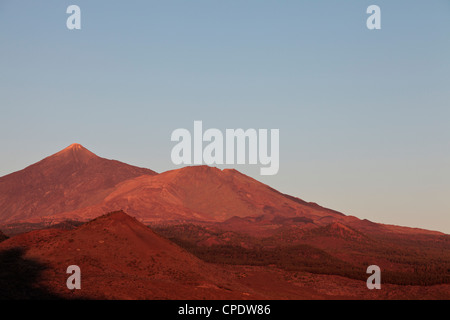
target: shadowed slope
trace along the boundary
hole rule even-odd
[[[5,240],[9,238],[3,233],[2,232],[1,230],[0,233],[0,242],[4,241]]]
[[[25,299],[62,299],[59,296],[52,293],[47,289],[38,284],[42,272],[48,268],[47,266],[35,260],[24,257],[25,251],[20,248],[12,248],[12,249],[0,251],[0,300]]]

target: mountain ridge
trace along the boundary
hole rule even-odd
[[[387,232],[437,234],[443,233],[423,229],[386,225],[359,219],[278,191],[234,169],[220,169],[208,166],[192,166],[166,171],[158,174],[149,169],[135,167],[118,161],[101,158],[79,144],[75,143],[60,151],[24,169],[0,178],[0,224],[4,225],[17,222],[24,223],[59,222],[67,220],[87,221],[109,212],[124,210],[145,223],[184,223],[189,222],[222,223],[232,231],[234,227],[244,231],[238,224],[247,223],[249,232],[269,232],[278,226],[292,224],[301,228],[323,227],[336,222],[364,232]]]

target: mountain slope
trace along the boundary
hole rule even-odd
[[[105,198],[103,202],[90,207],[65,213],[51,219],[64,219],[87,220],[106,213],[117,210],[124,210],[146,223],[159,224],[192,222],[197,223],[220,223],[223,228],[234,231],[263,236],[268,235],[281,226],[295,226],[308,229],[327,226],[332,223],[339,223],[367,233],[395,233],[440,235],[441,233],[432,231],[379,224],[345,215],[337,211],[325,208],[282,193],[260,182],[237,171],[228,169],[221,170],[217,168],[205,166],[191,166],[175,170],[164,172],[155,176],[143,176],[127,180],[120,184]]]
[[[192,166],[157,174],[151,170],[135,167],[116,161],[100,158],[80,145],[74,144],[60,152],[41,161],[21,171],[0,178],[0,225],[4,225],[9,234],[14,234],[18,226],[10,227],[13,222],[31,223],[47,227],[65,220],[87,221],[111,211],[124,210],[145,223],[160,224],[176,224],[188,222],[201,223],[222,223],[225,229],[256,235],[265,236],[274,234],[274,230],[284,226],[308,229],[327,226],[332,223],[340,223],[364,233],[400,233],[412,235],[423,234],[437,235],[441,233],[424,230],[378,224],[340,213],[280,192],[233,169],[219,169],[207,166]]]
[[[226,273],[218,268],[210,266],[166,239],[156,234],[133,218],[122,212],[114,212],[98,218],[71,231],[53,230],[41,230],[16,236],[0,244],[0,254],[21,249],[27,252],[23,254],[22,261],[33,260],[47,270],[39,277],[40,283],[50,291],[63,297],[78,297],[120,299],[191,298],[205,298],[210,296],[226,298],[239,297],[243,294],[235,289],[220,289],[226,282],[230,284]],[[82,277],[82,290],[70,292],[66,287],[66,280],[68,276],[65,271],[70,264],[80,266]],[[10,292],[11,297],[16,292]]]
[[[124,210],[148,223],[188,222],[222,222],[234,217],[242,217],[257,216],[261,219],[270,221],[279,217],[305,217],[305,223],[313,222],[323,226],[333,220],[346,218],[342,214],[296,198],[286,196],[258,181],[236,171],[227,169],[223,170],[206,166],[193,166],[165,172],[154,176],[143,176],[125,181],[117,186],[104,200],[101,204],[96,205],[60,215],[58,219],[89,219],[113,210]]]
[[[118,161],[103,159],[78,144],[73,145],[22,170],[0,178],[0,223],[37,218],[77,209],[97,203],[113,190],[117,184],[128,179],[144,175],[155,175],[156,173],[148,169],[134,167]]]

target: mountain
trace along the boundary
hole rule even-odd
[[[147,224],[218,223],[227,230],[262,236],[273,235],[280,228],[293,226],[303,229],[324,227],[332,223],[339,223],[365,233],[401,233],[413,235],[420,234],[429,234],[436,235],[441,233],[431,231],[379,224],[356,218],[280,192],[233,169],[220,169],[207,166],[191,166],[158,174],[148,169],[134,167],[117,161],[100,158],[79,144],[73,144],[67,148],[23,170],[0,178],[0,225],[9,225],[3,229],[10,234],[18,233],[11,229],[11,224],[18,222],[32,224],[26,227],[20,226],[12,226],[17,230],[28,230],[50,226],[66,220],[86,221],[112,211],[123,210]]]
[[[21,220],[33,219],[38,221],[42,217],[86,207],[99,202],[114,189],[116,185],[128,179],[144,175],[151,176],[156,174],[153,170],[135,167],[118,161],[100,158],[79,144],[72,144],[71,146],[20,171],[4,176],[0,178],[0,223],[8,223]]]
[[[98,157],[80,145],[75,144],[23,170],[0,178],[0,223],[2,231],[12,237],[0,243],[0,294],[7,292],[50,298],[66,297],[134,299],[216,298],[220,299],[299,298],[325,298],[337,286],[346,288],[331,296],[354,296],[354,287],[345,287],[348,280],[360,289],[357,297],[366,297],[366,266],[376,264],[383,269],[383,280],[387,285],[416,286],[415,296],[434,296],[436,289],[426,290],[420,286],[440,286],[436,297],[442,297],[450,282],[450,236],[438,232],[381,224],[359,219],[280,192],[235,170],[198,166],[188,167],[157,174],[153,171]],[[67,293],[65,268],[74,263],[82,268],[84,288],[82,293]],[[298,291],[299,286],[303,288],[313,279],[324,286],[320,293],[309,285],[307,291]],[[383,298],[393,298],[397,294],[385,290]],[[38,279],[42,279],[42,290],[37,290]],[[402,287],[400,297],[409,290]],[[149,224],[156,234],[142,223]]]
[[[335,211],[323,208],[315,204],[282,194],[266,185],[235,170],[229,169],[221,170],[217,168],[206,166],[193,166],[165,172],[154,176],[142,176],[122,182],[108,195],[104,199],[102,203],[63,214],[58,218],[83,219],[92,218],[110,211],[122,209],[147,223],[192,222],[222,222],[234,217],[248,217],[258,216],[263,220],[270,221],[279,217],[291,218],[303,217],[305,223],[309,222],[324,225],[330,221],[345,219],[344,215]]]
[[[442,233],[425,230],[379,224],[345,215],[339,212],[281,193],[270,187],[233,169],[220,169],[207,166],[190,166],[184,168],[168,171],[152,176],[142,176],[122,182],[100,202],[94,205],[51,217],[51,219],[60,219],[88,220],[111,211],[123,210],[149,224],[176,224],[189,222],[198,223],[220,223],[222,227],[229,230],[262,236],[270,235],[281,226],[296,226],[307,229],[327,226],[332,223],[339,223],[369,233],[393,233],[442,235]]]
[[[65,298],[70,297],[121,299],[165,299],[169,298],[198,299],[210,297],[229,298],[242,296],[242,292],[237,291],[239,286],[233,287],[233,283],[224,271],[207,264],[154,232],[133,218],[123,212],[115,212],[100,217],[71,231],[55,230],[39,230],[14,237],[0,244],[0,256],[23,250],[10,262],[25,265],[30,262],[39,263],[43,272],[36,277],[41,288]],[[66,286],[67,275],[65,271],[70,264],[80,266],[82,277],[82,289],[74,292],[69,291]],[[4,274],[18,272],[14,267],[0,266],[0,276],[0,282],[14,281],[14,276]],[[8,291],[2,286],[1,296],[16,297],[26,293],[20,292],[20,286],[17,284]],[[233,288],[223,289],[226,283]],[[22,286],[28,285],[22,282]]]

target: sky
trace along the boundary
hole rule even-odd
[[[98,155],[161,172],[179,167],[171,163],[170,153],[175,143],[170,141],[171,133],[178,128],[193,130],[193,121],[201,120],[205,129],[263,128],[280,130],[280,171],[274,176],[259,176],[259,165],[235,165],[236,169],[284,192],[360,218],[378,222],[450,232],[450,0],[419,1],[351,0],[345,1],[256,0],[62,1],[0,0],[0,176],[19,170],[74,143],[79,143]],[[381,30],[370,30],[366,27],[367,7],[374,4],[381,8]],[[73,3],[81,8],[81,30],[68,30],[66,8]]]

